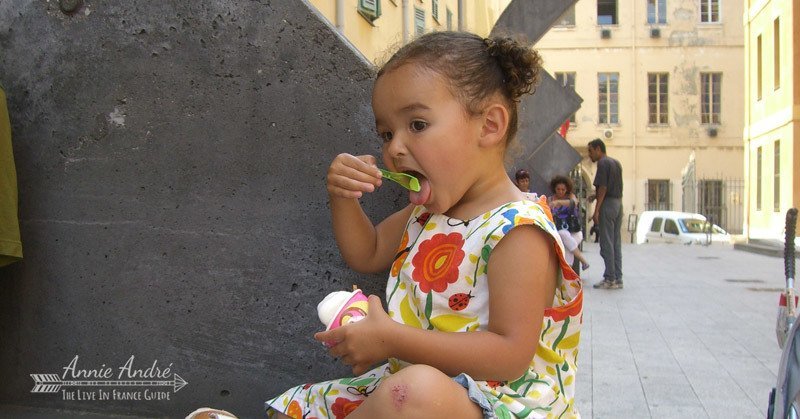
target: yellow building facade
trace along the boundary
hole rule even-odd
[[[484,36],[489,34],[495,23],[511,0],[308,0],[312,5],[359,51],[371,62],[378,64],[387,59],[393,51],[419,34],[432,31],[451,30],[465,30]]]
[[[743,8],[742,0],[598,0],[577,2],[536,45],[544,60],[544,67],[568,88],[574,88],[584,101],[574,117],[567,135],[568,142],[586,157],[586,144],[594,138],[603,138],[609,155],[621,161],[624,177],[623,206],[625,214],[639,214],[645,210],[683,210],[705,213],[730,232],[740,234],[742,227],[743,125],[744,39],[741,20]],[[585,157],[581,164],[584,179],[591,184],[596,166]]]
[[[746,6],[744,14],[745,48],[745,108],[743,133],[745,156],[746,201],[745,234],[750,239],[774,239],[783,240],[786,210],[792,207],[800,207],[800,118],[800,22],[800,6],[796,0],[745,0]]]

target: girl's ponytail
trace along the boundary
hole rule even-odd
[[[483,40],[487,47],[487,53],[496,60],[504,76],[504,85],[509,98],[514,101],[519,101],[523,95],[534,92],[540,77],[539,72],[542,62],[540,55],[535,51],[508,37],[494,37]]]

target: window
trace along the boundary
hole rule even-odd
[[[757,147],[756,178],[756,210],[759,211],[761,210],[762,194],[762,147]]]
[[[776,18],[773,23],[773,48],[774,64],[773,62],[774,70],[774,89],[776,90],[780,88],[780,81],[781,73],[780,69],[781,65],[780,54],[780,23],[779,18]]]
[[[599,112],[598,120],[600,124],[615,124],[619,123],[618,114],[618,87],[619,73],[598,73]]]
[[[652,223],[652,225],[650,231],[653,232],[660,232],[663,219],[659,217],[655,217]]]
[[[416,7],[414,9],[414,15],[415,19],[414,21],[415,35],[417,36],[421,35],[425,33],[425,11]]]
[[[646,210],[671,210],[672,208],[671,202],[670,181],[667,179],[648,179],[647,184]]]
[[[380,0],[358,0],[358,4],[357,9],[359,14],[360,14],[370,22],[372,22],[380,17],[381,13]]]
[[[439,4],[438,0],[432,0],[431,3],[432,11],[432,15],[433,19],[439,22]]]
[[[651,24],[655,24],[657,23],[662,24],[666,23],[666,0],[647,0],[647,23]]]
[[[575,87],[576,72],[555,72],[554,75],[555,78],[559,83],[562,87],[568,88],[574,91]],[[569,118],[569,122],[573,124],[576,122],[576,114],[573,113]]]
[[[757,38],[756,48],[757,52],[756,63],[757,67],[756,72],[757,94],[757,100],[762,100],[762,37],[760,34]]]
[[[720,23],[720,13],[719,0],[700,0],[700,21],[703,23]]]
[[[597,19],[598,25],[613,25],[617,24],[617,0],[597,0]]]
[[[648,73],[648,102],[649,124],[654,125],[663,125],[668,124],[668,87],[669,73]]]
[[[573,4],[558,18],[554,24],[554,26],[575,26],[575,8]]]
[[[721,116],[721,81],[722,73],[701,73],[701,124],[720,124]]]
[[[452,29],[453,31],[453,14],[449,7],[447,8],[446,9],[446,22],[447,30],[451,31]]]
[[[773,184],[773,210],[776,212],[780,212],[780,144],[780,140],[776,140],[774,143],[774,147]]]
[[[669,234],[678,235],[679,235],[679,230],[676,222],[672,219],[667,218],[664,227],[664,232]]]

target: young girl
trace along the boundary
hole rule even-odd
[[[567,219],[571,217],[576,217],[578,203],[578,199],[573,192],[573,185],[571,180],[567,177],[559,175],[550,180],[550,187],[553,194],[548,198],[548,202],[561,239],[564,246],[567,251],[566,256],[567,261],[571,266],[575,258],[581,263],[581,269],[585,270],[589,268],[589,264],[579,247],[583,239],[583,234],[581,230],[574,232],[570,231],[568,226]]]
[[[385,310],[378,296],[369,297],[369,313],[364,320],[314,335],[321,342],[337,342],[328,352],[352,368],[355,377],[297,386],[266,402],[270,417],[319,418],[388,418],[575,417],[574,384],[583,296],[577,276],[564,261],[562,245],[545,205],[525,200],[504,169],[504,154],[517,129],[517,107],[520,96],[531,91],[540,71],[540,59],[535,52],[506,38],[485,39],[468,33],[436,32],[424,35],[399,50],[377,74],[372,100],[378,136],[383,143],[383,164],[390,170],[412,174],[420,180],[421,191],[409,193],[410,205],[374,226],[362,209],[358,199],[383,184],[374,156],[339,154],[330,165],[327,179],[335,236],[344,260],[359,272],[389,272]]]

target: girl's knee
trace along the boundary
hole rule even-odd
[[[399,411],[403,409],[410,403],[418,407],[422,407],[430,403],[432,399],[437,399],[433,394],[437,391],[441,391],[442,386],[438,383],[445,380],[451,380],[446,375],[437,369],[426,365],[413,365],[406,368],[392,376],[390,380],[386,380],[388,385],[385,389],[394,408]]]
[[[387,378],[370,397],[378,396],[385,408],[400,417],[426,417],[435,412],[450,411],[460,405],[466,405],[468,410],[472,403],[466,395],[466,390],[444,373],[435,368],[425,365],[411,365]]]

